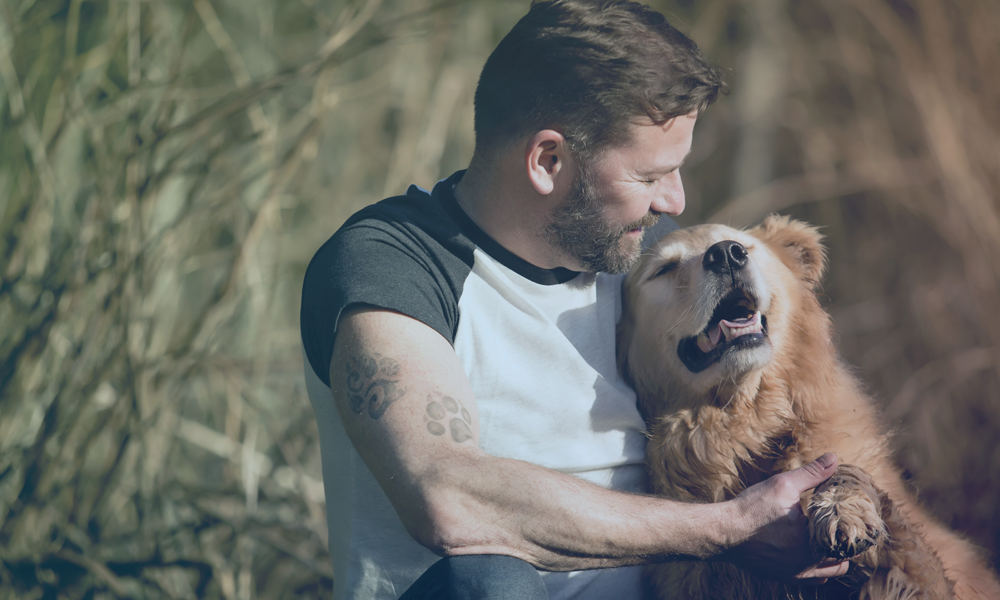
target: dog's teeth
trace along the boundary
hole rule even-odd
[[[762,329],[761,316],[758,310],[751,318],[729,321],[725,320],[721,321],[718,327],[724,336],[727,342],[741,336],[756,333],[762,333]]]
[[[708,336],[705,332],[701,332],[698,336],[696,342],[699,348],[702,352],[707,353],[714,349],[715,345],[711,341]]]

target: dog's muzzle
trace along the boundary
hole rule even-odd
[[[724,354],[757,347],[767,340],[767,318],[758,311],[759,300],[745,282],[746,276],[743,272],[749,260],[749,254],[745,246],[733,240],[724,240],[713,245],[706,251],[702,261],[703,267],[709,276],[721,279],[720,283],[728,284],[728,291],[723,290],[723,295],[715,307],[707,326],[697,335],[682,339],[678,346],[678,355],[683,364],[693,373],[701,372],[720,360]]]

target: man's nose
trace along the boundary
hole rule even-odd
[[[671,175],[664,190],[651,202],[650,210],[659,213],[675,216],[681,214],[685,207],[685,196],[682,181],[679,172],[676,172]]]

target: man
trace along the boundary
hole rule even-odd
[[[679,169],[688,153],[696,117],[725,87],[717,71],[706,63],[694,44],[646,7],[619,0],[537,0],[486,62],[476,94],[476,149],[469,168],[438,183],[430,193],[416,188],[356,213],[315,255],[303,284],[302,325],[309,391],[320,429],[337,598],[639,598],[639,565],[664,560],[724,560],[781,579],[830,577],[846,572],[846,563],[821,565],[809,554],[798,495],[829,477],[837,464],[834,456],[753,487],[731,502],[696,506],[643,495],[644,425],[631,392],[615,369],[614,332],[620,309],[620,276],[639,256],[644,230],[660,220],[659,235],[685,207]]]

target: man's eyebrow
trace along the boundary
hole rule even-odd
[[[646,175],[650,175],[665,174],[676,170],[682,167],[691,153],[690,149],[678,163],[659,167],[655,167],[641,171],[641,174]]]

